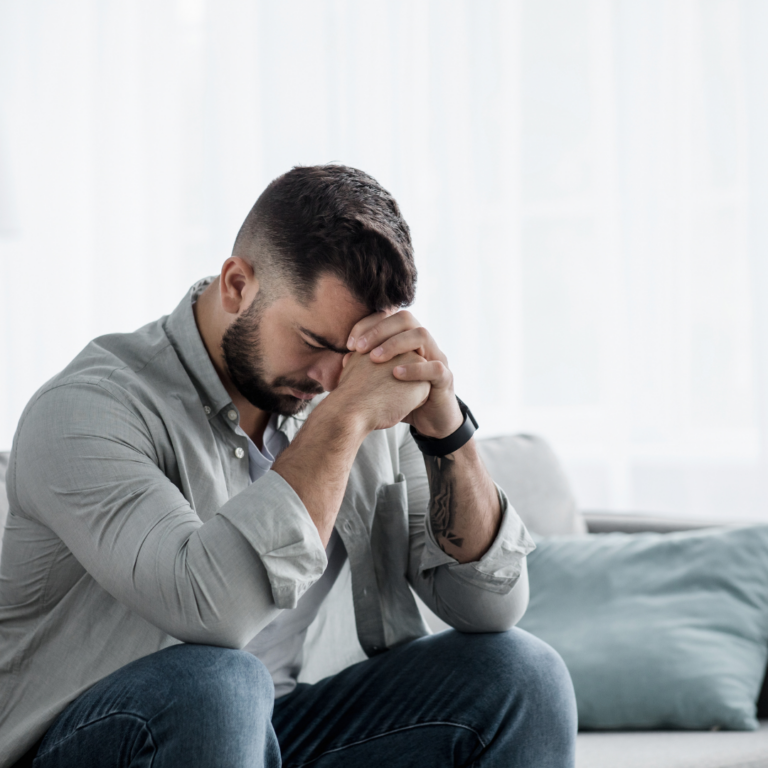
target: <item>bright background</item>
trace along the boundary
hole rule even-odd
[[[768,139],[768,2],[728,0],[366,0],[0,0],[0,449],[7,449],[23,406],[35,390],[96,335],[133,329],[172,310],[192,281],[219,270],[242,220],[265,184],[293,165],[338,161],[368,170],[397,197],[412,228],[421,277],[416,313],[444,347],[454,368],[459,393],[473,408],[485,435],[524,430],[545,436],[564,460],[582,507],[734,519],[768,518],[768,309]]]

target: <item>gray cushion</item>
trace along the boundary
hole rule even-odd
[[[542,536],[586,534],[586,524],[578,508],[567,478],[559,461],[547,443],[537,436],[521,434],[481,439],[477,441],[480,454],[491,476],[504,490],[529,531]]]
[[[539,540],[537,549],[528,556],[531,601],[520,626],[548,642],[561,654],[573,678],[581,728],[603,729],[676,727],[694,729],[723,728],[748,730],[756,728],[755,703],[762,683],[768,646],[768,524],[738,528],[718,528],[667,534],[599,534],[581,538],[555,537]]]

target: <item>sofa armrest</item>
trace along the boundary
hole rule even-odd
[[[679,518],[663,517],[635,512],[627,513],[619,513],[595,510],[585,510],[583,513],[589,533],[608,533],[612,532],[635,533],[647,532],[666,533],[726,525],[726,523],[712,520],[708,521],[686,518]]]

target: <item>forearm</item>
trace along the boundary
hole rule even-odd
[[[483,556],[496,538],[501,520],[501,508],[496,488],[481,460],[473,438],[457,451],[444,457],[424,456],[430,489],[429,517],[433,534],[440,547],[460,563],[477,561]]]
[[[368,431],[362,419],[349,410],[338,407],[335,399],[331,395],[316,407],[292,443],[279,457],[272,469],[283,477],[301,499],[317,528],[324,545],[328,544],[344,494],[355,457],[360,446]]]

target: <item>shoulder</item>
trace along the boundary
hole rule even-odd
[[[105,335],[92,340],[72,361],[66,368],[46,385],[56,386],[64,380],[70,380],[74,377],[87,378],[92,381],[116,380],[122,376],[127,379],[133,378],[137,381],[142,380],[152,368],[158,365],[166,365],[169,357],[178,363],[178,358],[172,344],[165,331],[164,317],[130,333],[120,333]]]
[[[52,438],[63,429],[68,430],[74,423],[84,429],[98,422],[104,427],[117,428],[127,420],[141,421],[144,404],[152,393],[161,396],[173,383],[173,375],[164,377],[155,368],[173,372],[178,379],[183,371],[173,348],[163,330],[162,321],[156,321],[132,333],[107,335],[94,339],[59,373],[47,382],[34,394],[22,414],[17,432],[22,433],[33,422],[36,429],[44,429],[45,436]]]

